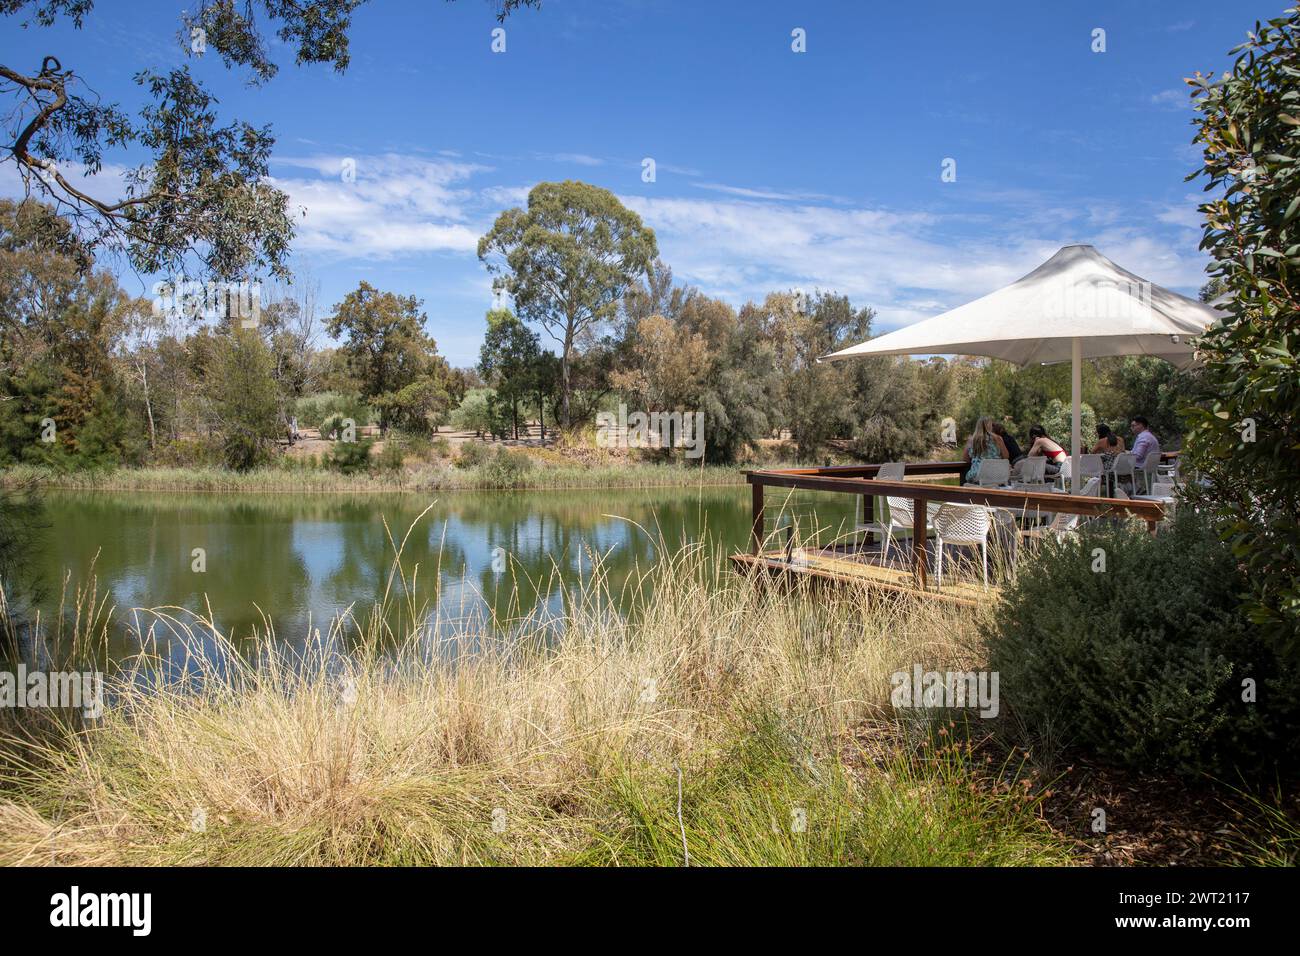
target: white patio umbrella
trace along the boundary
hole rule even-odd
[[[1150,354],[1184,367],[1195,362],[1191,341],[1226,313],[1153,284],[1118,266],[1089,245],[1067,245],[1028,275],[999,290],[937,316],[822,357],[823,362],[880,355],[921,354],[964,354],[994,357],[1022,365],[1072,362],[1071,472],[1075,492],[1080,489],[1080,447],[1081,364],[1084,358]]]

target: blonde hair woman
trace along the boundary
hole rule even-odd
[[[977,481],[982,460],[990,458],[1010,458],[1002,438],[993,431],[993,421],[991,417],[984,416],[979,418],[965,448],[965,462],[967,467],[964,482],[969,483]]]

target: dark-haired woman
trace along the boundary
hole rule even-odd
[[[1097,426],[1098,441],[1090,450],[1090,454],[1100,455],[1102,457],[1104,469],[1110,471],[1117,455],[1125,451],[1125,443],[1122,437],[1113,433],[1109,426],[1100,422]]]
[[[1042,456],[1046,458],[1045,477],[1055,478],[1059,473],[1062,465],[1068,457],[1061,445],[1052,439],[1041,425],[1034,425],[1029,430],[1028,435],[1031,442],[1031,446],[1028,452],[1028,457]]]

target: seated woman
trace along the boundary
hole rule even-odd
[[[1032,443],[1027,457],[1042,456],[1046,458],[1045,477],[1055,478],[1059,473],[1062,465],[1068,457],[1061,445],[1052,439],[1041,425],[1034,425],[1029,430],[1029,437]]]
[[[1125,444],[1123,438],[1113,433],[1109,426],[1103,423],[1099,423],[1096,428],[1099,439],[1088,453],[1102,456],[1104,470],[1108,471],[1112,468],[1115,456],[1125,451]]]
[[[985,416],[979,419],[965,447],[964,458],[967,467],[963,479],[964,484],[977,482],[982,461],[989,458],[1008,458],[1007,449],[1000,436],[994,432],[992,418]]]
[[[1015,439],[1001,422],[994,422],[991,427],[994,434],[1001,438],[1003,446],[1007,453],[1007,457],[1013,466],[1026,457]]]

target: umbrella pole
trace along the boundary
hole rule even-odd
[[[1078,494],[1081,489],[1080,458],[1081,448],[1081,380],[1082,346],[1080,337],[1073,337],[1071,344],[1071,383],[1072,405],[1071,438],[1071,483],[1073,493]]]

